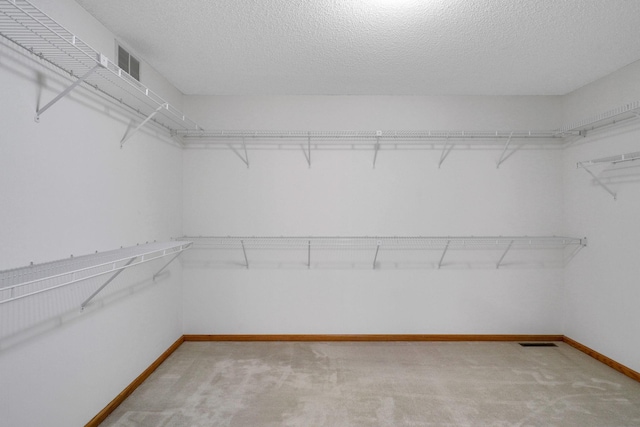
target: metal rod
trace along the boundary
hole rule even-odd
[[[249,167],[249,163],[248,154],[246,146],[245,137],[242,138],[243,149],[244,147],[245,159],[245,163],[248,169]]]
[[[140,129],[159,112],[162,108],[168,109],[168,103],[166,103],[161,105],[144,120],[132,131],[127,135],[126,134],[120,144],[122,148],[125,143]]]
[[[604,188],[607,192],[613,196],[614,200],[617,200],[617,194],[601,181],[589,168],[585,167],[582,168],[589,173],[595,180],[598,184]]]
[[[513,132],[511,132],[506,143],[499,159],[496,167],[499,168],[499,167],[504,160],[504,157],[512,138],[513,134]]]
[[[500,265],[507,253],[510,249],[514,242],[514,240],[511,240],[509,244],[499,260],[496,265],[496,269],[499,269]]]
[[[308,155],[307,159],[309,168],[311,167],[311,138],[312,137],[308,136]]]
[[[450,244],[450,240],[447,240],[447,242],[443,252],[440,259],[438,263],[438,267],[436,268],[440,269],[446,253]]]
[[[246,252],[245,246],[244,245],[244,241],[242,240],[240,240],[245,260],[245,264],[247,269],[249,269],[249,265],[248,258]]]
[[[448,144],[449,140],[448,137],[447,137],[441,153],[440,160],[438,164],[438,168],[440,168],[443,162],[447,156],[449,152],[450,151],[446,151]]]
[[[159,270],[153,275],[152,279],[155,280],[158,275],[170,264],[179,256],[182,254],[182,251],[181,251],[178,253]]]
[[[83,82],[92,74],[98,69],[103,67],[102,63],[98,63],[91,69],[78,79],[69,86],[43,107],[37,110],[35,118],[35,122],[39,122],[41,115],[58,101],[65,96],[75,88]]]
[[[375,271],[376,265],[376,263],[380,247],[381,243],[382,242],[378,241],[377,244],[376,250],[373,263],[373,268]]]
[[[380,148],[379,137],[378,135],[376,138],[376,142],[374,147],[375,153],[374,151],[373,168],[375,169],[378,152],[379,148]]]
[[[309,239],[308,244],[308,264],[307,262],[308,269],[310,269],[311,259],[311,242]]]
[[[128,266],[137,258],[137,256],[132,258],[131,258],[124,266],[115,273],[102,285],[84,301],[81,305],[81,310],[85,310],[84,309],[89,302],[100,292],[111,282]]]

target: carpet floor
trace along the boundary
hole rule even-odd
[[[640,384],[563,343],[556,343],[558,347],[524,347],[512,342],[185,342],[124,402],[103,422],[101,426],[188,427],[213,426],[519,426],[640,426]]]

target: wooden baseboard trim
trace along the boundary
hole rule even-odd
[[[640,382],[640,373],[633,370],[588,347],[566,336],[564,336],[562,341],[582,352],[603,363],[619,372],[639,382]]]
[[[321,341],[359,341],[357,342],[367,341],[371,342],[378,341],[496,341],[563,341],[563,335],[486,335],[464,334],[459,335],[447,334],[370,334],[339,335],[323,334],[315,335],[301,334],[299,335],[293,334],[291,335],[184,335],[184,341],[300,341],[316,342]]]
[[[101,411],[90,421],[84,427],[97,427],[138,387],[185,341],[184,335],[182,336],[175,342],[142,373]]]

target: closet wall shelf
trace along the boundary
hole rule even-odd
[[[0,0],[0,35],[25,49],[32,54],[55,67],[71,77],[73,83],[47,104],[36,111],[36,122],[45,111],[77,86],[82,84],[90,86],[143,117],[142,125],[152,121],[164,127],[174,134],[179,130],[200,129],[198,125],[169,103],[121,69],[104,55],[95,50],[26,0]],[[129,132],[120,143],[124,143],[135,132]]]
[[[577,168],[582,168],[593,177],[597,184],[607,191],[616,201],[617,197],[617,193],[615,192],[600,179],[590,168],[597,166],[610,166],[618,164],[640,160],[640,152],[634,152],[630,153],[606,157],[585,161],[577,162]]]
[[[635,101],[581,120],[562,126],[558,134],[565,136],[577,133],[582,136],[586,136],[587,132],[596,130],[612,126],[636,119],[640,116],[640,101]]]
[[[91,294],[81,303],[81,310],[118,275],[124,270],[159,258],[170,257],[169,261],[153,275],[153,280],[178,256],[193,244],[189,241],[172,241],[170,242],[152,243],[71,258],[9,270],[0,271],[0,305],[58,289],[77,283],[104,276],[110,276]]]
[[[583,247],[587,245],[587,238],[551,236],[445,236],[441,237],[407,236],[361,236],[357,237],[321,236],[291,236],[269,237],[243,236],[189,236],[180,239],[192,241],[194,249],[235,251],[244,262],[244,267],[249,268],[252,256],[261,252],[296,251],[306,256],[307,268],[311,268],[313,254],[319,252],[331,252],[337,254],[355,251],[369,253],[371,260],[371,265],[375,269],[383,253],[433,251],[438,251],[437,269],[442,266],[448,251],[462,250],[467,251],[485,250],[499,252],[499,259],[495,260],[495,267],[499,269],[510,250],[563,250],[573,248],[569,260]]]

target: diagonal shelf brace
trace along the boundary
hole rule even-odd
[[[500,269],[499,268],[503,260],[512,246],[514,242],[512,239],[507,247],[499,260],[496,265],[496,269]]]
[[[81,312],[85,308],[90,301],[99,293],[110,283],[127,267],[133,263],[138,257],[136,256],[130,259],[126,264],[117,271],[102,285],[87,298],[81,305]]]
[[[514,132],[511,132],[508,138],[500,157],[497,162],[496,164],[496,168],[499,168],[502,163],[503,163],[505,159],[505,155],[512,139],[513,133]]]
[[[583,169],[590,174],[599,185],[604,188],[607,192],[613,196],[614,201],[617,200],[617,193],[612,190],[598,178],[596,174],[592,172],[588,167],[583,166]]]
[[[245,156],[244,161],[247,167],[248,169],[249,167],[249,162],[247,149],[246,144],[245,138],[243,135],[242,139],[242,143]]]
[[[381,131],[377,131],[376,141],[374,147],[374,151],[373,168],[375,169],[378,153],[378,152],[380,148],[380,139]]]
[[[377,244],[376,250],[373,262],[373,268],[375,271],[376,267],[376,264],[379,251],[381,245],[381,241],[378,241]]]
[[[154,280],[155,282],[156,277],[178,257],[182,254],[183,250],[186,249],[192,245],[190,244],[183,249],[182,249],[173,257],[159,270],[153,275],[152,280]],[[164,252],[163,250],[163,255],[167,255],[167,250],[165,250]]]
[[[439,170],[442,164],[453,148],[453,144],[449,147],[448,148],[449,139],[449,135],[447,135],[440,157],[440,159],[438,165]]]
[[[450,244],[450,240],[447,240],[447,242],[444,249],[438,264],[437,268],[440,269],[442,265],[443,261],[448,250]]]
[[[68,94],[79,85],[89,78],[93,73],[99,69],[107,66],[107,61],[106,56],[100,55],[98,63],[92,68],[82,76],[80,77],[64,90],[48,103],[43,107],[37,110],[35,118],[36,123],[40,121],[40,116],[47,110],[57,102]]]
[[[244,240],[242,240],[240,241],[241,245],[245,260],[245,265],[248,270],[249,268],[249,264],[247,255],[244,243]]]
[[[127,141],[136,133],[150,120],[162,109],[166,109],[170,108],[168,103],[165,103],[161,105],[138,125],[134,130],[128,133],[128,135],[125,135],[121,141],[120,145],[121,149]]]

